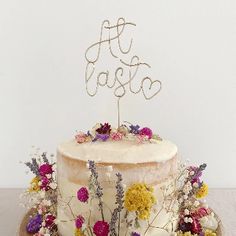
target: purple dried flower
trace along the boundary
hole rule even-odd
[[[97,134],[95,140],[101,140],[105,142],[105,140],[106,142],[108,138],[109,140],[109,135],[107,134]]]
[[[140,126],[138,125],[132,125],[128,126],[130,127],[130,133],[136,134],[140,134],[139,133]]]
[[[84,225],[85,220],[83,216],[79,215],[78,217],[77,215],[77,219],[75,221],[76,228],[78,229],[82,228],[83,223]]]
[[[37,214],[37,215],[31,218],[28,223],[26,227],[27,232],[33,234],[37,233],[40,230],[42,222],[42,216],[39,214]]]
[[[135,232],[133,232],[132,231],[131,236],[140,236],[140,234]]]
[[[102,124],[99,125],[101,125],[100,128],[96,129],[96,132],[99,134],[110,134],[111,130],[111,125],[108,124],[110,123],[106,123]]]
[[[77,192],[77,197],[79,201],[83,202],[87,202],[89,197],[89,193],[86,187],[81,187]]]

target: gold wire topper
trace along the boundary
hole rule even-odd
[[[128,48],[124,48],[122,45],[122,39],[121,37],[127,27],[133,27],[137,25],[131,22],[126,22],[125,18],[119,18],[115,24],[111,25],[109,20],[104,20],[101,25],[99,40],[88,47],[85,53],[85,58],[87,62],[85,73],[86,90],[89,96],[93,97],[97,94],[99,87],[105,87],[113,89],[114,96],[118,98],[117,104],[118,112],[118,128],[120,125],[120,99],[125,96],[128,91],[134,94],[142,93],[145,99],[149,100],[156,96],[161,90],[162,86],[161,80],[154,80],[147,76],[142,79],[138,87],[134,88],[133,84],[140,68],[141,67],[152,68],[149,64],[142,62],[137,55],[131,55],[130,56],[133,43],[133,39],[131,37]],[[119,62],[119,66],[116,69],[112,77],[109,70],[99,72],[96,76],[95,74],[96,64],[99,60],[101,55],[101,51],[103,46],[107,46],[110,54],[114,59]],[[130,60],[124,59],[129,56]],[[114,50],[114,43],[116,46],[116,50]]]

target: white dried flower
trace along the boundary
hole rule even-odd
[[[189,215],[190,213],[191,212],[187,209],[185,209],[184,212],[185,215]]]

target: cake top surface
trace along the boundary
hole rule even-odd
[[[163,162],[168,160],[174,157],[177,153],[177,146],[168,140],[164,140],[156,141],[153,143],[150,142],[141,144],[128,140],[102,142],[87,142],[80,144],[77,143],[76,140],[72,140],[61,144],[58,148],[58,152],[68,157],[84,161],[93,160],[96,162],[107,163],[136,163],[159,162]]]

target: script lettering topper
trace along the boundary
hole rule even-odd
[[[85,72],[85,76],[86,90],[89,96],[94,96],[97,94],[99,87],[106,87],[112,89],[114,94],[118,99],[117,106],[118,104],[118,128],[120,125],[120,99],[125,96],[128,91],[134,94],[142,93],[146,100],[150,100],[160,92],[162,85],[161,80],[154,80],[148,76],[142,78],[139,85],[134,87],[133,85],[135,81],[136,76],[140,68],[143,67],[151,68],[150,65],[140,60],[139,56],[135,55],[130,55],[133,42],[133,39],[130,39],[129,45],[126,49],[122,45],[122,39],[121,37],[127,27],[132,27],[136,26],[134,23],[128,22],[123,18],[119,18],[115,24],[111,25],[109,20],[104,20],[101,25],[99,40],[88,47],[85,53],[85,58],[87,63]],[[109,70],[99,72],[98,74],[95,74],[96,65],[100,58],[101,54],[101,49],[105,47],[105,45],[108,49],[110,54],[114,59],[119,61],[119,66],[117,67],[112,76]],[[130,60],[126,62],[126,57],[129,56]],[[114,45],[116,45],[116,50],[114,50]],[[123,77],[126,75],[126,78]]]

